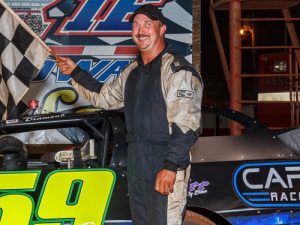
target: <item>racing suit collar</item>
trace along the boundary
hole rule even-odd
[[[157,59],[161,58],[161,56],[167,52],[171,51],[171,43],[170,45],[167,41],[164,49],[164,50],[154,58],[151,62],[146,65],[145,66],[141,55],[140,53],[139,53],[136,59],[136,60],[140,66],[145,67],[147,67],[147,65],[151,64],[157,61]]]

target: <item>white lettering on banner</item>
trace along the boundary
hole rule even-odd
[[[287,102],[292,101],[296,101],[297,97],[300,98],[300,94],[298,94],[298,97],[296,92],[275,92],[271,93],[258,93],[258,101],[268,101],[272,102],[273,101],[285,101]]]

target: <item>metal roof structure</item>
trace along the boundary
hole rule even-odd
[[[230,96],[230,108],[236,111],[241,111],[243,104],[248,102],[242,99],[242,81],[243,76],[242,67],[242,50],[245,49],[280,49],[285,49],[295,54],[296,61],[297,65],[300,65],[300,42],[293,22],[300,21],[300,18],[293,18],[290,9],[300,6],[300,0],[211,0],[210,3],[209,12],[222,64]],[[255,46],[253,41],[251,46],[241,46],[241,36],[240,32],[242,27],[242,22],[248,22],[246,21],[258,22],[279,21],[283,21],[287,29],[291,42],[290,46],[285,45],[275,46]],[[229,24],[229,48],[230,54],[227,63],[227,61],[218,27],[215,11],[219,11],[221,10],[228,10],[229,14],[228,22]],[[242,18],[242,10],[280,10],[283,16],[280,18]],[[290,99],[291,108],[295,108],[297,110],[291,110],[291,126],[300,126],[300,110],[297,109],[300,107],[300,101],[298,97],[296,101]],[[231,135],[238,135],[241,133],[241,129],[238,125],[233,123],[231,126]],[[300,89],[298,82],[295,85],[291,83],[290,88],[290,97],[293,90],[296,87],[297,96]],[[287,74],[291,77],[299,77],[299,72]],[[253,77],[261,77],[266,76],[266,74],[253,74]],[[256,104],[260,103],[257,98],[250,102]],[[254,31],[252,30],[252,36],[254,35]],[[300,67],[296,69],[300,72]]]

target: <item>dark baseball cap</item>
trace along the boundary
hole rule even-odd
[[[158,20],[164,24],[165,24],[165,18],[160,10],[155,6],[151,4],[146,4],[136,9],[136,10],[131,16],[129,20],[132,23],[136,15],[140,14],[144,14],[145,15],[151,19],[154,20]]]

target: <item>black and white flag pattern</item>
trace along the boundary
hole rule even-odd
[[[47,48],[31,34],[28,30],[29,29],[13,11],[1,0],[0,1],[0,119],[7,119],[10,112],[21,100],[28,90],[32,80],[39,72],[49,54]]]

